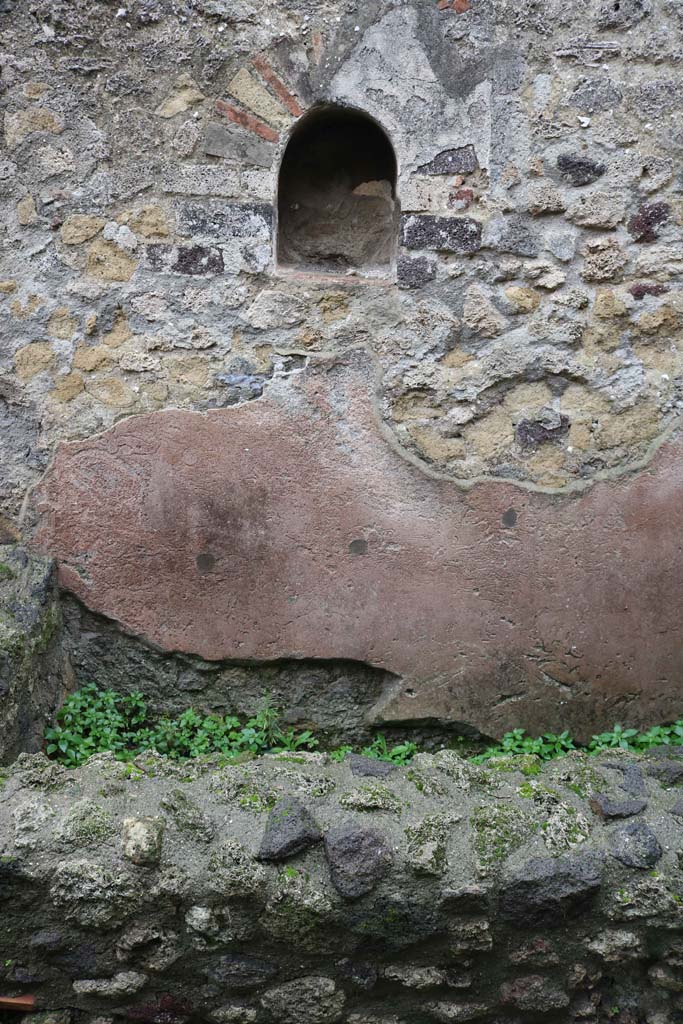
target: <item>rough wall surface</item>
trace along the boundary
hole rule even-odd
[[[682,117],[683,10],[677,0],[451,0],[257,4],[248,0],[137,1],[127,4],[28,1],[2,4],[4,128],[0,191],[5,214],[2,237],[0,383],[0,516],[29,533],[36,515],[27,496],[61,441],[72,441],[46,485],[59,533],[43,525],[44,546],[66,558],[60,579],[100,610],[161,643],[196,654],[231,655],[235,626],[212,618],[209,594],[223,612],[238,605],[249,657],[374,657],[368,631],[400,606],[404,583],[424,602],[416,560],[434,567],[438,586],[448,585],[459,626],[446,636],[436,619],[423,715],[431,715],[450,685],[466,696],[458,664],[477,651],[469,684],[478,693],[498,663],[493,698],[507,701],[510,722],[543,719],[573,690],[609,697],[597,716],[624,701],[639,719],[666,717],[679,667],[675,653],[682,604],[670,585],[682,559],[676,541],[677,428],[681,404],[683,307]],[[316,104],[333,102],[365,110],[386,130],[396,151],[401,218],[396,265],[383,278],[278,271],[273,256],[278,167],[292,127]],[[341,444],[326,479],[356,471],[358,492],[381,464],[390,476],[376,485],[390,501],[407,499],[404,527],[418,542],[376,580],[385,608],[374,601],[368,555],[356,559],[365,616],[346,614],[354,593],[336,587],[347,539],[331,515],[350,492],[327,491],[308,475],[308,503],[297,505],[302,531],[328,508],[324,537],[306,537],[330,562],[300,577],[315,584],[317,607],[301,633],[297,607],[286,616],[282,545],[271,544],[262,513],[285,489],[281,461],[314,424]],[[162,621],[170,601],[163,592],[177,556],[175,546],[151,554],[124,531],[116,506],[132,493],[127,468],[135,459],[144,480],[161,474],[159,443],[172,422],[182,434],[183,458],[165,467],[165,504],[178,510],[177,540],[188,501],[183,489],[194,458],[196,479],[253,502],[239,509],[242,536],[272,558],[226,569],[219,594],[214,563],[185,564],[198,527],[188,521],[172,594],[188,589],[185,620]],[[113,543],[97,545],[89,577],[88,498],[67,471],[86,440],[139,413],[91,444],[108,470],[84,475],[111,489],[99,528]],[[378,638],[378,666],[412,672],[390,646],[423,649],[420,615],[432,629],[430,601],[409,614],[406,635]],[[481,598],[499,572],[508,594],[521,574],[520,609],[508,638],[499,601]],[[341,395],[327,369],[361,348],[366,361],[354,393]],[[114,572],[152,599],[123,609],[109,582]],[[358,549],[380,537],[385,516],[366,501]],[[244,490],[254,452],[236,454],[241,430],[272,475]],[[499,516],[522,505],[529,522],[503,535]],[[121,431],[147,444],[147,453],[119,448]],[[410,518],[437,496],[434,522]],[[338,632],[318,632],[315,647],[300,642],[331,620]],[[221,525],[216,544],[225,551],[233,531]],[[368,384],[379,430],[368,425]],[[208,505],[199,512],[199,530],[213,514]],[[220,459],[222,443],[233,456],[229,467]],[[263,604],[268,579],[277,599]],[[501,567],[501,543],[513,552]]]
[[[100,754],[79,771],[68,771],[38,756],[23,755],[7,775],[0,796],[0,967],[4,998],[32,994],[44,1020],[134,1020],[157,1024],[207,1021],[211,1024],[429,1024],[476,1021],[505,1024],[537,1021],[672,1024],[683,1019],[682,805],[675,787],[683,778],[683,761],[661,749],[640,760],[618,752],[592,759],[575,754],[542,769],[532,757],[502,760],[490,768],[475,767],[450,752],[418,756],[407,770],[353,756],[340,766],[318,754],[265,759],[241,765],[177,764],[146,755],[126,766]]]
[[[15,759],[20,752],[41,750],[44,726],[49,722],[62,695],[63,685],[60,633],[61,620],[53,564],[30,555],[21,547],[0,545],[0,765]]]

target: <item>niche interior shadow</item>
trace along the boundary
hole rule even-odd
[[[391,267],[398,233],[398,203],[396,199],[397,164],[392,145],[382,128],[366,114],[349,108],[326,106],[313,109],[296,127],[285,150],[280,170],[278,193],[278,264],[285,266],[340,273],[349,269],[364,268],[376,271]]]

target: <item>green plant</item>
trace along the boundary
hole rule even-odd
[[[390,762],[399,765],[404,765],[410,762],[417,751],[417,746],[414,742],[407,741],[389,748],[386,739],[383,734],[378,734],[371,744],[365,747],[361,750],[361,754],[366,757],[378,760]]]
[[[109,690],[100,691],[94,684],[88,684],[69,696],[57,714],[57,723],[46,730],[47,753],[68,766],[75,766],[81,764],[94,753],[112,751],[121,760],[128,760],[138,752],[137,738],[147,720],[147,708],[141,693],[135,692],[125,696]]]
[[[350,745],[343,745],[330,752],[330,758],[336,762],[342,762],[345,758],[347,754],[353,751],[353,747]]]
[[[535,738],[526,735],[525,730],[517,729],[505,734],[499,743],[489,747],[481,753],[469,759],[474,763],[482,764],[499,757],[524,754],[535,754],[542,760],[549,760],[563,755],[572,750],[583,750],[592,754],[611,749],[622,749],[634,752],[642,752],[658,745],[683,746],[683,720],[678,720],[671,724],[654,726],[642,733],[634,728],[625,728],[619,723],[615,724],[611,730],[593,736],[588,745],[582,745],[575,742],[567,730],[559,734],[547,733]]]
[[[122,694],[87,684],[67,698],[57,714],[55,724],[45,731],[46,753],[71,768],[83,764],[92,754],[111,751],[119,761],[129,762],[144,751],[153,751],[177,760],[218,755],[226,762],[249,758],[265,753],[289,753],[316,749],[320,743],[309,729],[298,733],[292,728],[285,730],[280,725],[280,712],[267,694],[256,712],[244,725],[234,716],[201,713],[190,707],[175,718],[165,717],[153,722],[142,693]],[[568,730],[531,737],[522,728],[506,733],[498,743],[469,758],[472,763],[483,764],[499,759],[528,755],[529,766],[520,761],[514,763],[525,775],[537,774],[538,760],[547,761],[578,749],[593,755],[603,750],[620,749],[641,752],[660,745],[683,746],[683,718],[670,724],[656,725],[643,732],[617,724],[609,731],[594,735],[587,746],[576,743]],[[360,751],[364,756],[406,766],[419,750],[411,740],[390,747],[382,733]],[[354,747],[344,744],[329,754],[334,761],[342,761]],[[501,759],[496,767],[511,770]],[[0,787],[5,779],[0,774]]]
[[[625,729],[619,724],[615,724],[611,731],[599,734],[593,736],[588,748],[592,753],[607,749],[619,748],[635,751],[645,751],[654,746],[666,745],[677,746],[683,745],[683,720],[677,720],[673,724],[653,726],[644,733],[640,733],[635,729]]]
[[[144,751],[151,750],[177,760],[220,754],[230,759],[241,755],[316,748],[317,741],[309,730],[299,734],[292,729],[283,732],[279,724],[279,713],[267,695],[256,714],[243,725],[235,716],[205,715],[190,707],[177,718],[163,718],[155,723],[151,721],[145,701],[139,692],[123,695],[110,690],[99,690],[94,684],[88,684],[68,697],[57,715],[57,723],[46,730],[47,754],[71,768],[82,764],[94,753],[112,751],[118,760],[129,761]]]
[[[543,760],[550,760],[577,748],[570,734],[566,730],[559,734],[547,733],[535,738],[526,735],[525,730],[521,729],[516,729],[503,736],[499,744],[489,747],[482,753],[469,759],[474,763],[482,764],[493,758],[509,755],[532,754],[537,756]]]

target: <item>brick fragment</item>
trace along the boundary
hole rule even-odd
[[[258,55],[252,59],[252,63],[263,79],[270,87],[280,101],[294,117],[299,117],[303,114],[303,110],[295,97],[276,74],[263,56]]]
[[[218,99],[215,104],[215,111],[224,116],[233,123],[238,125],[270,142],[277,143],[279,139],[279,133],[258,118],[225,101]]]

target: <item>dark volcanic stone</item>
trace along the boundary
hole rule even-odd
[[[605,173],[606,165],[579,155],[567,153],[559,156],[557,160],[557,166],[563,178],[572,185],[577,187],[589,184],[595,181]]]
[[[511,1005],[522,1011],[531,1012],[537,1011],[546,1012],[553,1009],[562,1009],[569,1004],[569,996],[551,980],[539,975],[531,975],[518,978],[501,986],[500,994],[502,1003]]]
[[[637,797],[645,795],[647,791],[642,771],[638,765],[631,763],[622,764],[618,762],[605,762],[604,767],[612,769],[621,773],[622,777],[621,788],[630,796]]]
[[[523,419],[517,425],[515,431],[516,440],[524,448],[534,448],[543,442],[559,440],[569,432],[569,417],[565,415],[560,415],[558,424],[550,426],[538,420]]]
[[[643,798],[633,798],[621,801],[614,800],[603,794],[599,794],[590,801],[590,805],[593,811],[604,819],[612,819],[627,818],[640,813],[648,806],[647,801]]]
[[[172,269],[180,273],[192,275],[219,274],[223,272],[224,268],[223,258],[221,250],[213,247],[199,246],[179,246],[177,257]]]
[[[389,870],[393,861],[393,857],[388,840],[383,833],[375,829],[361,827],[347,823],[332,829],[325,838],[325,849],[333,884],[339,893],[347,899],[353,900],[369,893]]]
[[[146,246],[146,254],[151,270],[170,271],[190,275],[205,275],[222,274],[224,269],[223,256],[220,248],[199,245],[193,246],[172,246],[154,243]]]
[[[504,883],[500,899],[500,913],[503,919],[522,925],[543,924],[548,927],[560,926],[565,918],[581,912],[597,894],[601,886],[603,859],[597,852],[590,851],[563,858],[532,858],[508,876]]]
[[[670,809],[669,813],[673,814],[674,816],[683,818],[683,800],[678,800]]]
[[[469,144],[465,146],[445,150],[436,155],[431,161],[418,167],[418,172],[431,175],[454,174],[466,174],[477,170],[479,166],[478,160],[473,145]]]
[[[352,773],[357,776],[383,778],[393,773],[396,769],[396,765],[386,761],[382,761],[357,754],[351,753],[346,755],[345,761],[351,769]]]
[[[640,301],[646,296],[650,295],[657,296],[667,293],[669,289],[665,285],[656,283],[646,282],[637,282],[630,286],[628,290],[635,299]]]
[[[293,797],[285,797],[276,803],[269,815],[258,856],[260,860],[273,861],[284,860],[306,849],[321,840],[322,835],[314,820],[301,802]]]
[[[435,278],[435,265],[425,257],[412,258],[403,254],[398,257],[397,268],[397,284],[403,288],[419,288]]]
[[[658,236],[655,229],[663,224],[669,219],[670,209],[669,205],[663,201],[650,204],[643,204],[635,215],[628,221],[628,230],[636,242],[654,242]]]
[[[234,954],[220,957],[205,968],[204,972],[208,979],[224,988],[237,991],[257,988],[271,980],[279,971],[278,964],[251,957]]]
[[[489,912],[490,904],[490,894],[488,890],[481,886],[475,884],[456,890],[444,890],[441,906],[448,914],[480,914],[485,915]]]
[[[34,934],[29,941],[30,948],[38,950],[42,953],[47,954],[61,951],[67,946],[75,941],[72,934],[58,929],[45,929]]]
[[[357,963],[349,960],[344,960],[338,964],[340,974],[343,979],[356,988],[365,991],[369,991],[374,987],[378,980],[378,970],[373,964],[364,962]]]
[[[407,215],[402,218],[402,244],[410,249],[429,249],[439,251],[462,253],[472,253],[481,249],[481,224],[471,218],[461,217],[448,218],[429,215]]]
[[[645,869],[652,868],[662,856],[662,849],[653,831],[644,821],[634,821],[622,826],[612,832],[610,845],[612,855],[622,863],[629,867]]]
[[[683,781],[683,759],[668,748],[653,749],[649,753],[649,760],[645,769],[648,775],[656,779],[665,786],[673,786]]]
[[[272,222],[273,210],[271,205],[260,203],[247,203],[227,202],[219,206],[189,203],[183,204],[178,211],[179,225],[183,233],[213,237],[224,239],[230,237],[258,237],[269,238]]]

